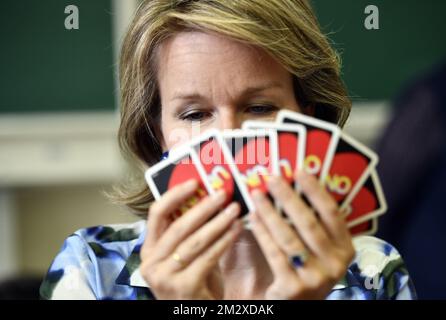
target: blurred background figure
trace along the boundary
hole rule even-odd
[[[395,101],[392,120],[384,132],[378,145],[378,151],[380,158],[378,169],[388,203],[388,212],[380,221],[378,236],[390,242],[397,247],[404,258],[417,290],[420,299],[446,299],[446,276],[442,270],[446,270],[446,111],[446,61],[433,69],[430,73],[420,76],[409,85]]]

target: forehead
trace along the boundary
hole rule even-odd
[[[158,79],[165,84],[173,83],[189,86],[216,84],[220,82],[229,85],[242,85],[249,81],[252,86],[258,81],[260,85],[266,81],[286,82],[291,79],[290,73],[265,51],[257,47],[248,45],[224,36],[206,33],[198,32],[181,32],[164,41],[158,50]]]

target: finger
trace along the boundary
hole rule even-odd
[[[323,185],[322,186],[315,177],[302,171],[298,173],[297,178],[302,191],[319,214],[320,217],[328,232],[333,239],[344,239],[348,234],[348,228],[339,210],[336,202]]]
[[[183,203],[192,196],[193,196],[198,186],[198,182],[195,180],[190,180],[177,185],[168,191],[158,200],[153,203],[149,210],[147,225],[147,230],[151,231],[147,233],[147,245],[154,244],[165,230],[171,221],[171,217],[172,213],[179,209]]]
[[[288,258],[275,242],[271,236],[256,212],[252,212],[249,217],[251,222],[252,230],[253,234],[262,250],[270,268],[274,276],[278,278],[281,277],[293,276],[296,277],[293,269],[288,260]]]
[[[175,248],[187,237],[211,218],[218,211],[219,211],[226,200],[226,195],[225,191],[221,190],[214,195],[206,197],[191,209],[184,215],[179,218],[172,223],[158,241],[156,246],[156,250],[153,254],[154,261],[158,261],[171,255]]]
[[[330,275],[326,268],[330,268],[321,262],[323,261],[313,258],[309,258],[303,267],[299,268],[296,270],[302,279],[303,287],[313,295],[319,292],[324,295],[335,285],[337,281]],[[319,298],[322,299],[326,297],[322,296]]]
[[[178,263],[173,259],[167,258],[170,263],[168,265],[170,272],[175,272],[185,267],[198,256],[218,238],[230,228],[233,222],[238,216],[240,212],[240,207],[238,203],[233,202],[223,210],[214,218],[208,222],[201,228],[196,231],[176,248],[175,252],[180,258],[181,256],[182,263]]]
[[[239,220],[235,220],[232,224],[228,231],[224,233],[210,246],[203,252],[194,260],[189,264],[189,267],[184,270],[187,276],[194,277],[199,276],[201,280],[206,279],[208,274],[212,271],[217,264],[220,258],[226,250],[232,246],[238,238],[243,229],[243,223]]]
[[[268,187],[270,192],[280,204],[286,214],[290,219],[297,230],[305,246],[317,255],[321,256],[331,249],[332,245],[327,233],[317,218],[312,209],[307,206],[302,199],[289,184],[284,181],[281,177],[271,177],[268,182]]]
[[[288,256],[304,250],[306,249],[295,229],[287,223],[281,215],[273,206],[268,198],[259,190],[254,190],[251,195],[258,215],[267,229],[269,233],[279,246]]]
[[[282,292],[279,296],[284,295],[288,297],[300,296],[307,291],[313,292],[319,290],[328,283],[330,284],[331,279],[328,275],[320,261],[317,258],[310,254],[302,267],[296,268],[290,264],[288,258],[280,250],[271,237],[268,237],[268,232],[261,219],[254,214],[250,216],[254,235],[263,251],[274,276],[280,285]],[[281,282],[280,279],[286,279]],[[300,297],[305,298],[305,296]]]

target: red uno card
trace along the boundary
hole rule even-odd
[[[368,148],[351,137],[344,133],[342,133],[333,153],[330,167],[327,173],[322,175],[325,177],[324,182],[328,190],[333,196],[342,209],[346,207],[353,197],[359,190],[378,162],[378,158],[376,154]]]
[[[302,168],[304,159],[305,151],[306,131],[304,126],[300,125],[293,125],[262,121],[244,121],[242,128],[245,129],[271,129],[271,149],[272,157],[274,157],[274,174],[280,175],[297,188],[297,182],[294,178],[294,172]]]
[[[218,130],[212,129],[207,131],[199,137],[192,139],[188,145],[196,154],[202,167],[204,172],[204,176],[211,188],[211,193],[223,188],[227,192],[228,198],[226,205],[230,202],[235,201],[239,203],[241,207],[241,216],[245,216],[253,207],[245,199],[250,198],[245,184],[241,180],[238,174],[237,168],[235,165],[230,152],[223,140]]]
[[[374,235],[377,231],[378,225],[378,221],[377,217],[372,219],[361,223],[353,227],[349,228],[350,234],[353,236]]]
[[[309,173],[314,175],[323,181],[324,175],[327,171],[331,162],[331,158],[338,139],[340,134],[340,129],[335,125],[321,120],[288,110],[281,110],[277,116],[276,122],[286,124],[296,124],[303,125],[306,130],[306,135],[305,152],[303,168]]]
[[[201,168],[197,164],[197,159],[193,157],[191,149],[185,148],[182,151],[168,157],[169,158],[158,163],[146,170],[145,174],[145,178],[151,191],[157,201],[165,192],[166,192],[175,186],[188,180],[193,179],[198,180],[199,186],[194,196],[187,200],[176,214],[177,216],[182,214],[192,207],[204,197],[208,195],[209,185],[202,177],[202,172],[200,173]]]
[[[377,172],[373,170],[362,187],[356,194],[346,208],[347,208],[347,213],[346,220],[349,227],[353,227],[373,218],[375,218],[385,213],[387,209],[387,204],[382,189]]]
[[[274,171],[274,165],[272,159],[270,134],[269,130],[258,129],[260,130],[238,130],[224,131],[222,136],[230,151],[242,181],[247,187],[249,193],[255,188],[267,193],[267,181],[269,177]]]

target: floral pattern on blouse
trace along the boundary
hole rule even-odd
[[[82,229],[77,231],[65,240],[60,251],[53,261],[39,291],[42,299],[78,299],[121,300],[156,299],[139,272],[140,259],[139,252],[145,237],[146,229],[146,221],[142,220],[133,224],[100,226]],[[375,237],[361,236],[353,239],[356,255],[343,278],[333,288],[326,299],[333,300],[411,299],[417,299],[414,287],[404,263],[400,255],[395,248],[388,243]]]

